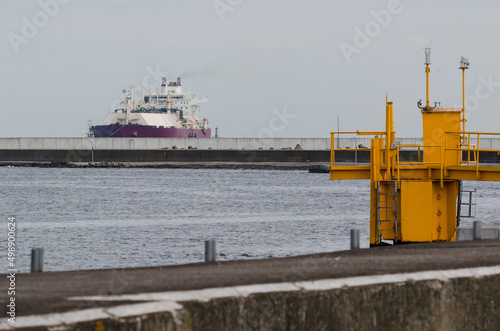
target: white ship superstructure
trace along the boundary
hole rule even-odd
[[[209,121],[205,118],[200,120],[200,105],[208,101],[208,98],[198,98],[190,92],[184,92],[180,77],[176,81],[167,83],[167,79],[163,77],[161,87],[154,90],[150,87],[147,96],[142,86],[142,98],[137,100],[136,93],[137,89],[135,85],[131,85],[130,91],[123,90],[124,96],[119,108],[112,113],[108,113],[99,126],[95,126],[90,129],[97,136],[119,137],[128,136],[145,136],[186,137],[210,137]],[[171,130],[165,130],[152,133],[152,129],[168,129],[189,130],[184,132],[175,132]],[[135,130],[124,130],[130,126]],[[147,127],[147,130],[139,127]]]

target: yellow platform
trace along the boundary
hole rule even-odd
[[[500,133],[472,132],[465,131],[464,108],[430,108],[428,97],[429,91],[428,81],[430,69],[430,50],[426,50],[427,99],[425,107],[419,102],[423,120],[423,145],[401,145],[396,141],[393,120],[393,104],[386,99],[386,131],[362,132],[358,131],[340,132],[331,132],[331,157],[330,180],[359,179],[370,179],[371,190],[370,227],[370,244],[375,245],[391,239],[393,243],[410,242],[451,241],[455,239],[458,222],[457,205],[460,189],[460,180],[487,181],[500,181],[500,165],[481,165],[477,162],[480,152],[500,152],[500,150],[479,149],[479,141],[486,135],[500,135]],[[335,151],[342,150],[335,147],[335,136],[341,134],[372,135],[370,165],[354,166],[339,165],[335,163]],[[402,160],[400,151],[408,148],[416,150],[418,156],[416,160]],[[460,70],[468,69],[468,62],[462,57]],[[471,144],[473,138],[477,144]]]

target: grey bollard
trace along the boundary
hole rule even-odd
[[[209,240],[205,241],[205,262],[215,262],[216,260],[216,249],[215,240],[213,239],[211,240]]]
[[[351,249],[359,249],[360,247],[360,233],[358,229],[351,229],[350,232],[351,245]]]
[[[31,272],[42,272],[43,270],[43,265],[44,249],[42,248],[32,248],[31,261]]]
[[[474,221],[473,224],[473,238],[474,240],[481,239],[482,235],[482,225],[481,221]]]

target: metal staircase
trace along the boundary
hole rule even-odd
[[[383,240],[393,240],[394,244],[398,241],[397,214],[397,181],[381,181],[378,183],[377,194],[377,211],[378,229],[377,227],[379,243],[380,245]]]

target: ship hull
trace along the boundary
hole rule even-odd
[[[211,129],[195,129],[173,128],[160,128],[152,126],[136,125],[123,125],[113,124],[111,125],[102,125],[90,127],[94,137],[160,137],[183,138],[211,138]]]

